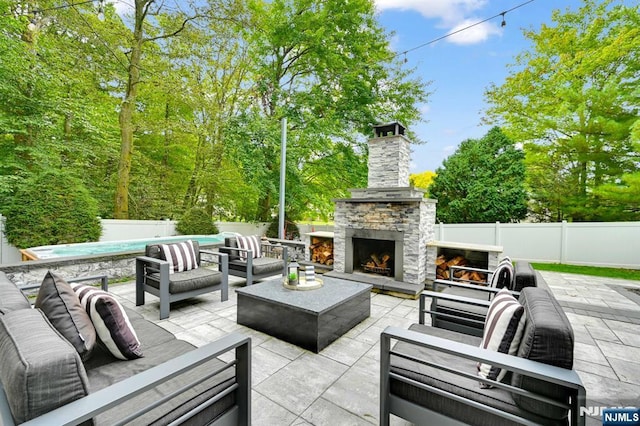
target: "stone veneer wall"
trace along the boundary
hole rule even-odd
[[[368,187],[375,188],[408,187],[409,183],[410,157],[411,152],[409,140],[402,135],[393,135],[395,136],[380,137],[369,140]]]
[[[418,198],[414,201],[393,202],[391,201],[353,202],[349,200],[336,200],[336,205],[334,217],[335,224],[334,239],[334,270],[338,272],[345,272],[346,229],[367,229],[403,232],[403,247],[404,265],[403,281],[408,283],[423,284],[426,278],[426,243],[434,239],[435,233],[434,227],[436,208],[436,201]]]

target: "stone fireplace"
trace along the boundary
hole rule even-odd
[[[334,229],[334,272],[342,276],[348,274],[353,275],[352,279],[371,283],[379,289],[416,295],[423,290],[426,277],[426,243],[434,239],[436,201],[424,198],[424,192],[409,185],[410,142],[404,135],[404,127],[397,122],[374,127],[375,137],[369,140],[368,185],[366,189],[351,189],[351,198],[335,200]]]

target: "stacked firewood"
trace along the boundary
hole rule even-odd
[[[311,261],[314,262],[326,265],[331,265],[334,263],[333,254],[333,240],[329,239],[325,239],[314,243],[309,246],[310,252]]]
[[[460,255],[453,256],[452,258],[448,259],[443,255],[439,255],[436,260],[436,279],[452,279],[450,271],[450,266],[468,266],[468,261],[464,256]],[[455,278],[460,281],[475,282],[486,282],[487,279],[486,274],[476,271],[457,270],[454,274]]]
[[[391,255],[388,253],[383,253],[377,254],[375,253],[370,255],[370,256],[363,264],[365,270],[371,272],[385,274],[389,275],[391,270]]]

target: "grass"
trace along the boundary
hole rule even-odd
[[[531,263],[535,270],[540,270],[587,275],[594,276],[614,278],[633,280],[637,280],[640,281],[640,270],[602,267],[572,265],[548,263]]]

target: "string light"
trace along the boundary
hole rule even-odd
[[[417,50],[421,48],[457,34],[467,30],[498,17],[502,17],[501,27],[506,26],[505,15],[507,13],[517,9],[535,1],[536,0],[530,0],[519,4],[512,8],[504,11],[495,15],[454,31],[424,43],[412,48],[396,54],[391,57],[392,59],[403,54],[406,60],[406,54],[413,51]]]

